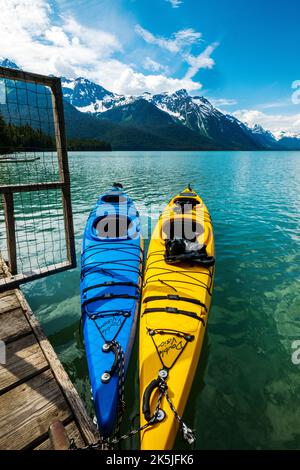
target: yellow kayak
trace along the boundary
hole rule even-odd
[[[139,346],[140,406],[141,426],[145,427],[140,433],[141,449],[171,450],[179,427],[187,441],[192,443],[194,437],[191,429],[181,420],[188,398],[200,355],[211,302],[214,274],[214,242],[213,229],[209,213],[201,198],[189,187],[171,200],[161,215],[152,236],[146,261],[141,308]]]

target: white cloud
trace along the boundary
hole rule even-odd
[[[162,71],[167,72],[168,68],[168,67],[161,64],[154,60],[147,56],[143,64],[145,69],[150,71],[157,72]]]
[[[181,0],[166,0],[167,2],[171,4],[172,8],[179,8],[179,6],[184,2]]]
[[[116,51],[120,51],[122,48],[115,36],[105,32],[83,27],[71,18],[62,19],[59,25],[52,25],[51,8],[45,0],[37,0],[33,2],[29,0],[0,0],[0,33],[1,55],[9,57],[26,69],[37,72],[60,75],[66,68],[76,74],[76,67],[95,62],[100,58],[104,58]],[[64,64],[62,71],[60,65]]]
[[[14,31],[16,40],[18,38],[17,34],[20,33],[24,37],[26,33],[33,36],[37,36],[43,33],[46,28],[49,27],[50,22],[49,17],[51,10],[49,3],[44,0],[37,0],[30,2],[27,0],[0,0],[1,22],[1,33],[4,29],[7,31]]]
[[[184,78],[185,79],[190,80],[197,74],[200,69],[211,69],[215,64],[215,62],[211,55],[215,49],[219,44],[216,42],[209,45],[199,55],[195,56],[189,53],[187,53],[186,48],[190,47],[196,44],[201,40],[202,34],[190,28],[178,31],[172,34],[171,38],[167,38],[155,35],[141,26],[137,24],[135,29],[138,35],[139,35],[149,44],[155,45],[172,53],[180,53],[184,61],[188,63],[189,67]]]
[[[191,92],[192,91],[198,90],[202,87],[201,83],[186,78],[180,79],[169,77],[162,74],[152,74],[146,75],[135,71],[127,65],[115,60],[111,60],[109,61],[102,61],[100,65],[88,74],[89,78],[100,83],[105,87],[118,93],[131,94],[139,94],[145,91],[152,93],[159,93],[163,91],[168,91],[172,92],[184,88]]]
[[[267,114],[261,111],[257,110],[252,110],[244,109],[242,110],[238,110],[232,113],[238,119],[252,127],[256,124],[259,124],[266,129],[270,130],[273,134],[277,136],[283,131],[290,133],[300,133],[300,114],[287,115],[277,114]]]
[[[45,31],[45,39],[51,43],[52,42],[53,44],[57,46],[66,47],[70,46],[70,42],[68,37],[62,29],[62,28],[55,26],[51,27]]]
[[[73,39],[73,43],[79,44],[82,43],[87,47],[91,49],[102,57],[111,55],[113,52],[122,50],[122,47],[116,36],[110,33],[97,29],[89,28],[81,26],[77,21],[70,17],[65,21],[63,26],[64,30],[71,35]]]
[[[148,63],[149,74],[144,74],[135,70],[133,65],[129,65],[116,58],[116,54],[122,53],[122,46],[116,35],[103,30],[85,27],[73,18],[54,15],[49,2],[45,0],[0,0],[0,32],[1,56],[9,58],[26,70],[44,74],[63,75],[68,77],[85,76],[111,90],[119,93],[130,94],[135,94],[145,91],[156,93],[164,91],[174,91],[185,87],[189,92],[198,90],[203,86],[198,82],[187,76],[181,79],[166,76],[166,68],[157,62]],[[199,41],[201,35],[190,28],[176,32],[170,39],[158,38],[149,33],[149,41],[159,42],[160,46],[172,52],[178,51]]]
[[[141,26],[136,24],[135,30],[139,36],[141,36],[147,43],[159,46],[160,48],[168,50],[169,52],[176,53],[187,47],[192,45],[198,43],[202,36],[201,32],[197,32],[190,28],[181,30],[172,34],[171,38],[165,38],[160,36],[156,36],[152,33]]]
[[[190,66],[186,74],[186,78],[192,78],[197,74],[200,69],[206,68],[210,69],[215,65],[215,61],[210,57],[212,53],[218,45],[218,43],[214,43],[206,47],[206,49],[197,56],[189,55],[185,57],[186,62],[190,65]]]

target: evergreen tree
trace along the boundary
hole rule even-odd
[[[32,152],[33,151],[48,151],[55,149],[55,139],[38,129],[34,129],[28,124],[17,126],[10,123],[6,124],[3,118],[0,114],[0,154],[24,151]],[[68,142],[68,150],[91,151],[107,151],[111,150],[110,144],[96,139],[70,139]]]
[[[0,154],[2,153],[6,153],[10,151],[9,144],[9,137],[7,131],[7,125],[6,125],[4,120],[0,114]]]

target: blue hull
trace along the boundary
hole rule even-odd
[[[105,194],[100,196],[87,221],[83,239],[81,266],[81,299],[84,341],[94,404],[97,420],[101,433],[105,436],[111,435],[116,422],[119,398],[118,393],[118,369],[111,373],[109,381],[105,380],[103,374],[112,371],[116,356],[112,349],[105,353],[102,348],[104,344],[109,344],[113,341],[120,345],[124,354],[126,371],[134,341],[139,305],[143,255],[139,216],[131,199],[119,189],[114,189]]]

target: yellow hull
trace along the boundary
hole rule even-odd
[[[179,415],[183,414],[188,398],[201,351],[211,301],[214,273],[214,266],[208,267],[182,262],[178,264],[170,264],[165,261],[165,239],[174,237],[174,231],[184,223],[192,224],[197,236],[197,241],[206,245],[207,256],[214,256],[214,243],[213,230],[208,210],[198,195],[187,189],[170,201],[162,214],[152,235],[145,268],[141,309],[139,344],[140,408],[141,426],[147,423],[143,411],[143,400],[146,389],[153,380],[158,378],[158,374],[161,369],[167,370],[168,374],[166,381],[169,396]],[[162,450],[172,449],[178,428],[178,423],[164,395],[159,406],[166,414],[162,421],[148,427],[140,433],[141,449]],[[150,416],[154,414],[160,392],[157,387],[150,396]],[[181,213],[176,202],[181,199],[191,200],[193,208]]]

